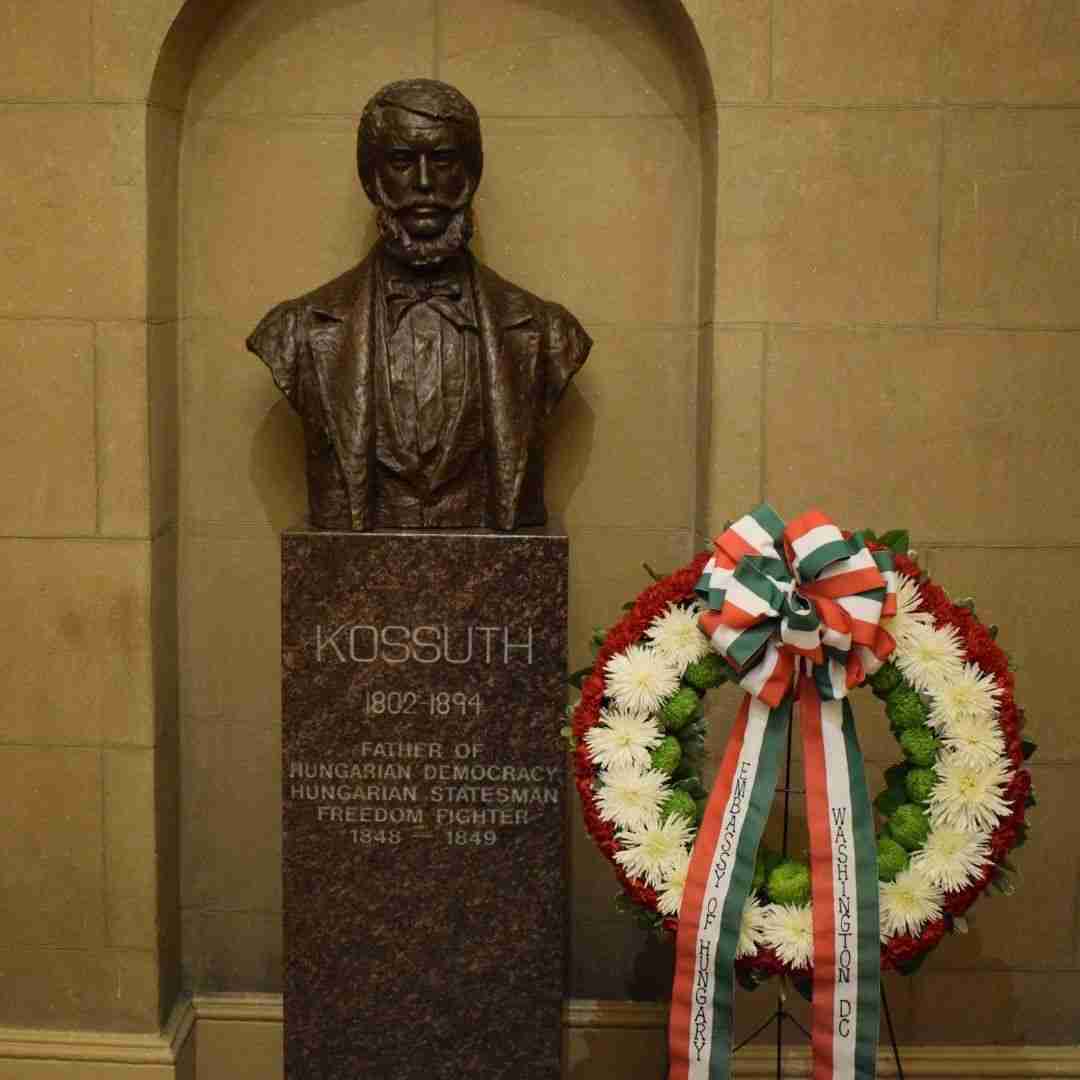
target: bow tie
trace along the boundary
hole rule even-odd
[[[417,303],[428,302],[441,314],[459,327],[475,325],[468,304],[463,299],[463,290],[460,283],[452,279],[421,280],[417,281],[389,278],[387,282],[387,298],[388,310],[395,329],[405,314]]]

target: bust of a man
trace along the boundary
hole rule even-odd
[[[311,524],[328,530],[486,526],[504,530],[546,522],[543,494],[543,424],[588,354],[592,342],[572,314],[500,278],[471,255],[472,201],[482,172],[483,154],[478,116],[472,104],[451,85],[420,78],[391,84],[378,91],[364,109],[358,133],[357,166],[365,193],[376,206],[380,240],[361,263],[333,281],[269,311],[246,343],[268,365],[276,383],[303,420]]]

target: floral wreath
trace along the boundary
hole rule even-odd
[[[963,916],[987,887],[1012,892],[1008,852],[1026,841],[1026,810],[1035,805],[1030,774],[1023,766],[1036,744],[1021,737],[1025,716],[1015,702],[1009,660],[995,641],[997,630],[978,620],[972,601],[954,602],[923,572],[908,549],[908,533],[897,530],[878,537],[870,531],[860,534],[871,551],[891,551],[896,574],[896,611],[880,621],[896,645],[890,660],[866,680],[884,707],[904,758],[885,772],[886,787],[873,801],[879,820],[877,843],[882,968],[912,973],[948,931],[967,931]],[[613,628],[593,634],[594,663],[570,678],[581,693],[565,733],[571,743],[586,829],[613,866],[625,894],[619,898],[657,930],[674,931],[707,792],[702,782],[706,728],[702,703],[707,691],[734,677],[731,666],[713,650],[698,624],[703,608],[696,591],[711,554],[704,552],[683,568],[644,589]],[[810,865],[763,848],[757,855],[750,894],[744,906],[735,957],[736,975],[749,988],[771,975],[785,974],[806,993],[813,958]]]

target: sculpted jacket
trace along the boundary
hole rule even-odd
[[[386,362],[375,326],[376,280],[377,246],[359,265],[305,296],[279,304],[262,319],[246,344],[269,368],[278,387],[304,420],[308,490],[312,525],[325,529],[362,530],[375,527],[377,491],[375,449],[375,366]],[[593,343],[576,319],[560,305],[543,300],[508,282],[467,254],[466,259],[474,299],[480,338],[479,360],[486,455],[487,501],[484,525],[503,530],[546,522],[543,494],[543,423],[586,358]]]

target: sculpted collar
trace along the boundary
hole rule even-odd
[[[476,314],[476,322],[481,332],[485,332],[485,323],[504,330],[529,324],[534,320],[534,312],[522,290],[507,287],[505,282],[477,262],[467,250],[461,258],[462,274],[475,284],[476,302],[480,309]],[[313,299],[309,310],[320,320],[330,323],[344,323],[353,318],[359,277],[372,274],[377,253],[373,252],[360,265],[331,283],[329,288],[321,290],[318,299]]]
[[[392,333],[399,325],[406,313],[419,303],[426,303],[459,329],[478,329],[466,270],[460,258],[449,260],[436,273],[418,272],[384,257],[379,264],[379,278]]]

